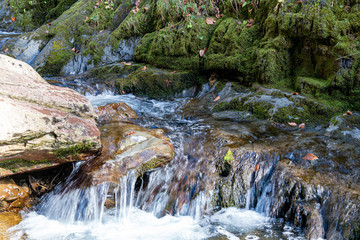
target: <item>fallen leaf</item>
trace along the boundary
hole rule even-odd
[[[84,21],[84,22],[88,22],[87,21],[89,18],[87,15]]]
[[[175,71],[171,72],[173,74],[177,73],[176,69]]]
[[[291,95],[298,95],[298,93],[296,92],[292,92]]]
[[[295,3],[298,4],[302,3],[302,0],[300,0]]]
[[[171,80],[167,79],[166,82],[166,87],[168,87],[171,82]]]
[[[300,129],[304,129],[305,127],[305,123],[301,123],[299,126]]]
[[[254,171],[257,172],[258,171],[260,166],[259,163],[255,166],[255,167]]]
[[[171,147],[170,148],[174,151],[174,148],[171,143],[167,142],[162,143]]]
[[[120,63],[127,66],[130,66],[131,64],[132,63],[122,62]]]
[[[128,132],[124,135],[129,136],[135,134],[137,132],[131,131],[129,132]]]
[[[318,159],[319,158],[315,155],[310,153],[306,154],[302,159],[307,160],[311,160],[309,161],[314,160]]]
[[[254,20],[252,19],[250,19],[246,25],[247,28],[251,28],[253,26]]]
[[[297,124],[293,122],[289,122],[288,125],[296,127],[297,125]]]
[[[218,101],[220,98],[220,96],[218,96],[212,101]]]
[[[349,109],[347,112],[343,114],[344,116],[347,115],[352,115],[352,113]]]
[[[13,22],[17,19],[15,17],[11,16],[11,21]]]
[[[208,48],[203,48],[205,49],[201,49],[199,52],[200,57],[203,57],[207,49]]]
[[[72,51],[75,52],[76,52],[75,46],[73,49],[72,47]]]
[[[147,68],[145,65],[141,70],[145,71]]]
[[[217,21],[215,19],[211,17],[207,17],[206,19],[206,23],[210,25],[212,25]]]
[[[7,47],[4,51],[4,53],[8,52],[9,49]]]

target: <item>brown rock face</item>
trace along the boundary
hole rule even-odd
[[[27,205],[28,205],[29,197],[29,189],[26,187],[20,187],[11,179],[4,179],[0,180],[0,212],[8,211],[12,211],[17,212],[21,210]]]
[[[175,154],[174,149],[169,139],[163,135],[163,131],[160,129],[146,129],[135,125],[127,124],[111,124],[103,127],[107,131],[102,131],[103,133],[102,137],[103,149],[101,157],[97,163],[99,167],[98,168],[86,171],[90,174],[94,184],[98,184],[104,182],[109,182],[118,183],[120,178],[127,173],[128,170],[135,169],[140,176],[147,171],[164,165],[171,161]]]
[[[1,111],[0,118],[0,168],[14,172],[21,172],[37,168],[42,168],[43,166],[38,164],[53,165],[59,163],[59,155],[65,161],[70,160],[65,158],[67,154],[74,155],[86,151],[97,151],[100,147],[100,132],[96,125],[95,120],[97,116],[91,104],[87,99],[76,92],[70,89],[54,86],[49,84],[33,69],[28,64],[0,54],[0,107]]]
[[[104,106],[101,106],[96,109],[96,113],[98,114],[98,122],[101,123],[119,122],[137,118],[137,115],[135,111],[130,107],[126,104],[122,102],[118,103],[109,104]]]

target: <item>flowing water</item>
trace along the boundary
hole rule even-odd
[[[251,194],[246,194],[247,202],[247,208],[241,209],[233,208],[215,209],[212,202],[215,168],[212,163],[217,141],[209,141],[213,129],[222,124],[226,126],[229,122],[220,122],[211,120],[207,117],[189,117],[183,112],[183,108],[190,102],[190,98],[178,98],[166,101],[160,101],[137,97],[131,94],[123,95],[117,95],[104,87],[99,90],[99,86],[90,87],[94,90],[84,90],[82,80],[70,81],[62,79],[47,79],[52,83],[65,86],[72,87],[81,92],[89,92],[85,94],[95,107],[117,102],[125,102],[135,110],[139,116],[137,123],[143,127],[152,128],[162,128],[170,139],[175,149],[176,157],[167,165],[147,173],[141,181],[134,172],[130,171],[120,179],[117,185],[105,183],[96,186],[84,187],[74,187],[73,183],[79,175],[81,163],[77,163],[67,181],[45,196],[35,210],[23,214],[23,221],[11,229],[13,239],[171,239],[304,239],[301,231],[286,224],[280,219],[272,219],[259,212],[249,208]],[[235,130],[254,137],[247,127],[237,123],[231,123],[231,127]],[[106,208],[104,205],[108,199],[114,199],[115,207]]]

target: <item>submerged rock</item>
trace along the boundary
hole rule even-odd
[[[97,107],[96,111],[98,115],[98,122],[103,124],[104,123],[119,122],[137,118],[137,115],[135,111],[125,103],[121,102],[120,103],[116,103],[110,104],[103,106]]]
[[[28,64],[0,54],[0,70],[2,73],[0,77],[0,104],[2,112],[0,116],[0,167],[13,172],[21,172],[36,168],[40,168],[76,159],[66,158],[69,154],[74,156],[82,152],[89,152],[98,150],[100,146],[100,133],[95,121],[96,117],[96,113],[88,100],[76,92],[70,89],[54,86],[49,84],[33,69]]]
[[[112,182],[118,185],[120,177],[126,174],[129,170],[134,169],[139,176],[152,169],[165,165],[173,159],[175,153],[172,145],[169,139],[163,135],[163,131],[160,129],[154,129],[150,130],[135,125],[127,124],[111,124],[101,127],[103,148],[101,157],[94,163],[100,167],[94,170],[90,170],[90,174],[95,184],[106,182]]]
[[[29,205],[29,196],[30,190],[26,187],[20,187],[11,179],[1,179],[0,182],[0,212],[9,211],[11,211],[18,212],[24,208],[24,207]]]

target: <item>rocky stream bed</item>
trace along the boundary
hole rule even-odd
[[[187,1],[179,7],[176,1],[83,1],[49,1],[46,6],[42,1],[22,1],[2,0],[0,7],[0,110],[0,239],[237,239],[329,239],[360,239],[360,127],[359,20],[358,2],[350,0],[322,1]]]

